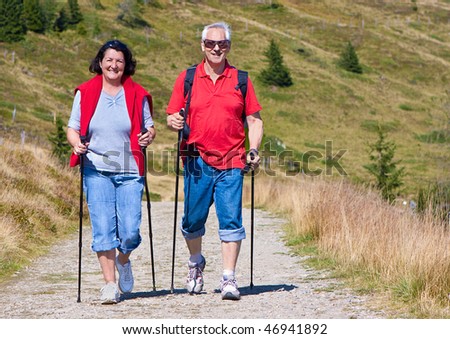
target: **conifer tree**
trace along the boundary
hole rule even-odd
[[[44,18],[44,21],[45,31],[49,31],[54,30],[54,26],[58,11],[57,12],[56,0],[41,0],[41,5]]]
[[[359,62],[359,59],[353,46],[349,41],[345,49],[342,53],[338,62],[338,65],[342,68],[350,72],[362,74],[360,73],[363,73],[362,68]]]
[[[52,154],[58,158],[61,164],[67,164],[69,159],[68,155],[70,154],[70,146],[67,141],[65,132],[63,128],[64,124],[61,118],[59,116],[56,120],[56,128],[54,132],[47,136],[52,145]]]
[[[404,175],[405,167],[396,168],[400,161],[393,161],[395,153],[396,147],[395,143],[386,140],[386,134],[380,126],[378,128],[378,140],[372,144],[369,144],[370,149],[369,156],[372,163],[364,166],[376,179],[376,186],[380,191],[383,198],[391,203],[397,195],[397,191],[403,184],[402,178]]]
[[[11,42],[23,40],[26,33],[26,28],[21,19],[22,8],[22,0],[2,0],[0,3],[0,42]]]
[[[24,0],[23,3],[22,18],[28,30],[38,33],[43,33],[45,30],[45,19],[44,15],[43,10],[38,0]]]
[[[83,17],[80,8],[78,4],[78,0],[68,0],[68,7],[69,11],[68,16],[68,24],[72,26],[76,25],[77,24],[83,20]]]
[[[258,77],[263,83],[267,85],[271,85],[283,87],[290,87],[293,83],[289,71],[283,63],[283,58],[277,45],[272,39],[269,47],[264,54],[268,59],[269,65],[267,69],[262,70]]]
[[[61,8],[59,12],[59,14],[56,20],[55,19],[54,30],[58,32],[62,32],[67,29],[68,25],[68,19],[65,8]]]

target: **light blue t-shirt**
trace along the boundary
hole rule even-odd
[[[130,137],[131,123],[126,104],[125,94],[123,87],[114,97],[102,91],[93,116],[89,124],[88,135],[89,145],[84,164],[89,167],[99,171],[106,171],[116,173],[127,173],[138,174],[139,170],[131,150]],[[80,120],[81,112],[80,108],[81,96],[80,90],[76,92],[68,125],[68,127],[80,131]],[[144,126],[147,128],[154,126],[147,98],[144,98],[143,105],[143,113]]]

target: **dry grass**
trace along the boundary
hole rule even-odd
[[[414,317],[450,317],[448,293],[450,292],[450,241],[448,225],[430,215],[417,215],[406,208],[389,205],[382,200],[377,193],[361,188],[357,188],[346,182],[329,182],[323,179],[300,178],[268,178],[261,175],[256,181],[255,192],[256,204],[281,213],[289,219],[291,233],[302,239],[313,239],[321,256],[332,260],[335,268],[355,280],[355,276],[363,276],[367,284],[391,292],[394,300],[403,302],[410,307]],[[245,196],[249,193],[247,188]]]
[[[52,243],[75,229],[78,212],[78,193],[76,189],[78,177],[75,172],[61,167],[49,152],[37,146],[28,144],[22,144],[8,140],[2,140],[0,147],[2,158],[0,166],[0,280],[2,280],[45,250]]]

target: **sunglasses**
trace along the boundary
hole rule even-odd
[[[228,40],[218,40],[220,41],[205,39],[203,42],[206,48],[211,49],[215,48],[215,47],[217,44],[220,49],[226,49],[229,47],[230,43],[230,41]]]

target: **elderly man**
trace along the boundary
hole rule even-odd
[[[241,299],[235,276],[235,271],[242,241],[245,237],[245,230],[242,224],[242,199],[243,177],[242,170],[247,164],[254,170],[259,164],[258,150],[263,134],[263,124],[260,114],[261,107],[257,100],[252,82],[247,78],[245,98],[238,85],[238,70],[228,63],[227,57],[231,47],[231,31],[226,23],[219,22],[203,27],[201,46],[205,59],[196,67],[191,93],[184,94],[184,82],[187,71],[183,71],[177,78],[167,109],[167,126],[174,131],[181,131],[186,123],[190,130],[189,136],[185,142],[187,155],[184,159],[184,184],[185,202],[181,228],[190,253],[188,264],[189,270],[186,287],[190,294],[199,294],[203,288],[203,271],[207,262],[202,254],[202,238],[205,233],[205,226],[210,206],[215,203],[219,224],[219,235],[221,242],[223,273],[221,281],[221,291],[222,299],[235,300]],[[248,125],[249,150],[246,155],[244,122]],[[187,108],[186,120],[180,111]],[[189,108],[185,107],[189,99]]]

